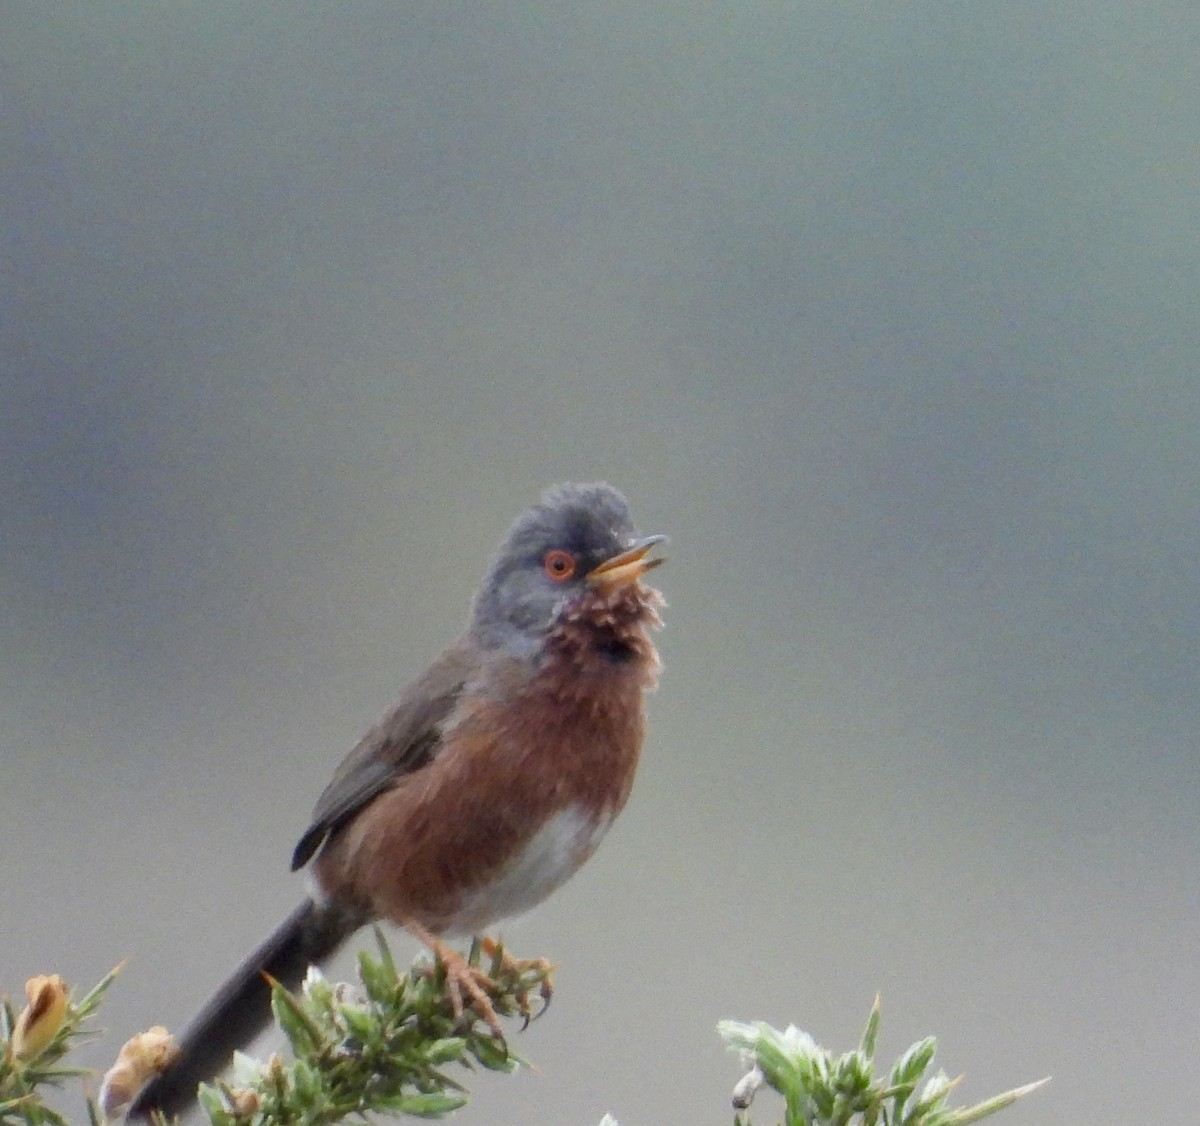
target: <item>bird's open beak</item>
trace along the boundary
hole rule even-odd
[[[622,586],[636,581],[647,571],[665,562],[662,557],[646,558],[652,547],[667,541],[666,535],[652,535],[634,541],[629,548],[607,559],[586,574],[586,581],[593,586],[610,587]]]

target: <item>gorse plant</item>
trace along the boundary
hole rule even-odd
[[[381,933],[377,929],[378,957],[366,952],[359,954],[359,981],[353,985],[331,983],[312,969],[297,996],[277,985],[273,987],[273,1012],[296,1057],[287,1064],[277,1056],[263,1063],[237,1052],[229,1081],[201,1087],[200,1102],[214,1126],[283,1122],[334,1123],[348,1116],[372,1113],[440,1118],[466,1103],[466,1088],[447,1069],[514,1071],[522,1061],[471,1011],[456,1019],[441,966],[421,959],[405,973],[399,973]],[[529,1018],[529,994],[545,988],[551,970],[548,963],[525,963],[505,958],[502,948],[474,944],[468,960],[474,966],[491,951],[486,971],[494,986],[493,1007],[499,1016]]]
[[[91,1075],[90,1069],[71,1066],[61,1062],[75,1044],[99,1034],[83,1027],[97,1009],[103,995],[121,969],[118,965],[79,1001],[72,1000],[67,985],[56,975],[34,977],[26,983],[27,1004],[18,1015],[7,997],[0,1008],[0,1126],[68,1126],[62,1115],[45,1104],[42,1096],[46,1088],[60,1088],[67,1079]],[[99,1113],[89,1103],[89,1112],[95,1124]]]
[[[749,1070],[734,1092],[735,1124],[750,1126],[741,1112],[748,1110],[757,1090],[765,1084],[784,1097],[784,1126],[964,1126],[989,1116],[1043,1085],[1046,1079],[1006,1092],[969,1108],[950,1108],[945,1104],[957,1080],[951,1080],[943,1070],[928,1074],[938,1043],[930,1036],[911,1045],[881,1079],[874,1076],[874,1057],[881,1008],[877,997],[858,1048],[837,1056],[818,1045],[810,1035],[790,1025],[782,1032],[764,1023],[719,1022],[718,1031],[729,1046],[743,1055]]]
[[[333,984],[314,969],[297,994],[273,987],[273,1013],[295,1056],[287,1063],[277,1055],[263,1062],[237,1052],[228,1078],[199,1088],[199,1101],[212,1126],[331,1126],[349,1117],[407,1115],[440,1118],[466,1103],[465,1074],[477,1067],[511,1073],[523,1062],[472,1011],[456,1018],[442,965],[422,957],[405,972],[399,972],[379,931],[377,954],[361,953],[355,984]],[[873,1078],[873,1058],[880,1011],[876,1002],[859,1048],[835,1057],[793,1026],[781,1032],[763,1023],[721,1022],[719,1034],[745,1057],[749,1071],[734,1091],[735,1126],[750,1126],[745,1114],[758,1088],[768,1085],[784,1097],[783,1126],[966,1126],[1008,1105],[1041,1084],[1016,1089],[964,1110],[945,1106],[953,1084],[942,1071],[927,1075],[936,1048],[933,1039],[919,1041],[880,1079]],[[26,988],[28,1003],[18,1016],[6,1000],[0,1019],[0,1126],[68,1126],[64,1116],[43,1101],[46,1089],[91,1072],[61,1062],[76,1043],[97,1033],[85,1027],[116,975],[115,969],[77,1002],[58,976],[32,978]],[[101,1126],[121,1115],[141,1084],[170,1062],[175,1046],[165,1030],[157,1027],[128,1040],[100,1085],[98,1097],[85,1100],[91,1126]],[[549,963],[508,959],[498,946],[475,944],[469,958],[493,981],[492,1004],[499,1015],[529,1022],[531,995],[548,998]]]

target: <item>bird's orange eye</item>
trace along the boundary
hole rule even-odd
[[[568,579],[574,574],[576,567],[576,561],[573,555],[563,550],[555,549],[546,553],[543,562],[544,570],[549,577],[557,581],[564,581]]]

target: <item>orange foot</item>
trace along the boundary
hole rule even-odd
[[[500,942],[490,937],[484,937],[480,944],[482,950],[492,961],[490,978],[494,979],[497,974],[504,973],[519,982],[526,976],[532,974],[536,978],[541,1005],[536,1015],[531,1012],[528,989],[522,988],[517,993],[518,1010],[523,1018],[522,1031],[527,1028],[531,1020],[543,1014],[549,1006],[553,994],[552,965],[546,958],[530,959],[517,959],[507,954]]]
[[[538,986],[542,1003],[537,1015],[541,1015],[548,1006],[552,995],[551,964],[545,959],[521,960],[509,956],[495,939],[485,938],[477,945],[492,961],[487,971],[475,964],[477,955],[474,949],[469,959],[451,948],[419,924],[406,923],[406,929],[431,950],[444,968],[446,983],[455,1019],[461,1022],[467,1002],[475,1014],[486,1023],[493,1036],[502,1045],[506,1043],[492,998],[503,1000],[515,994],[518,1011],[523,1018],[522,1031],[535,1015],[531,1012],[528,989],[523,980],[531,975]],[[512,1011],[502,1003],[502,1011]]]
[[[456,1021],[461,1021],[464,1013],[464,994],[469,998],[470,1006],[479,1017],[485,1021],[496,1040],[503,1044],[504,1036],[492,1001],[488,994],[497,990],[494,981],[482,970],[470,964],[464,956],[436,941],[432,949],[444,966],[447,988]]]
[[[461,1021],[464,1013],[464,994],[470,1001],[471,1008],[487,1024],[495,1039],[502,1045],[505,1041],[495,1009],[488,994],[497,992],[496,984],[487,973],[472,964],[462,955],[450,948],[431,932],[417,923],[409,922],[404,925],[410,933],[431,950],[444,968],[447,989],[456,1021]]]

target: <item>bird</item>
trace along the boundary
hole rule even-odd
[[[662,595],[641,578],[665,560],[652,553],[667,537],[636,535],[627,499],[607,482],[553,486],[515,520],[485,569],[464,633],[435,659],[343,760],[319,798],[292,855],[292,869],[310,868],[309,894],[272,934],[250,954],[184,1030],[175,1062],[145,1085],[127,1112],[134,1118],[182,1113],[195,1098],[198,1082],[209,1080],[270,1021],[270,978],[292,989],[363,926],[383,919],[408,931],[442,962],[457,1016],[464,996],[501,1041],[500,1028],[477,969],[445,939],[479,935],[498,921],[528,912],[570,877],[592,855],[630,794],[645,732],[645,695],[656,687],[661,663],[650,633],[661,626]]]

